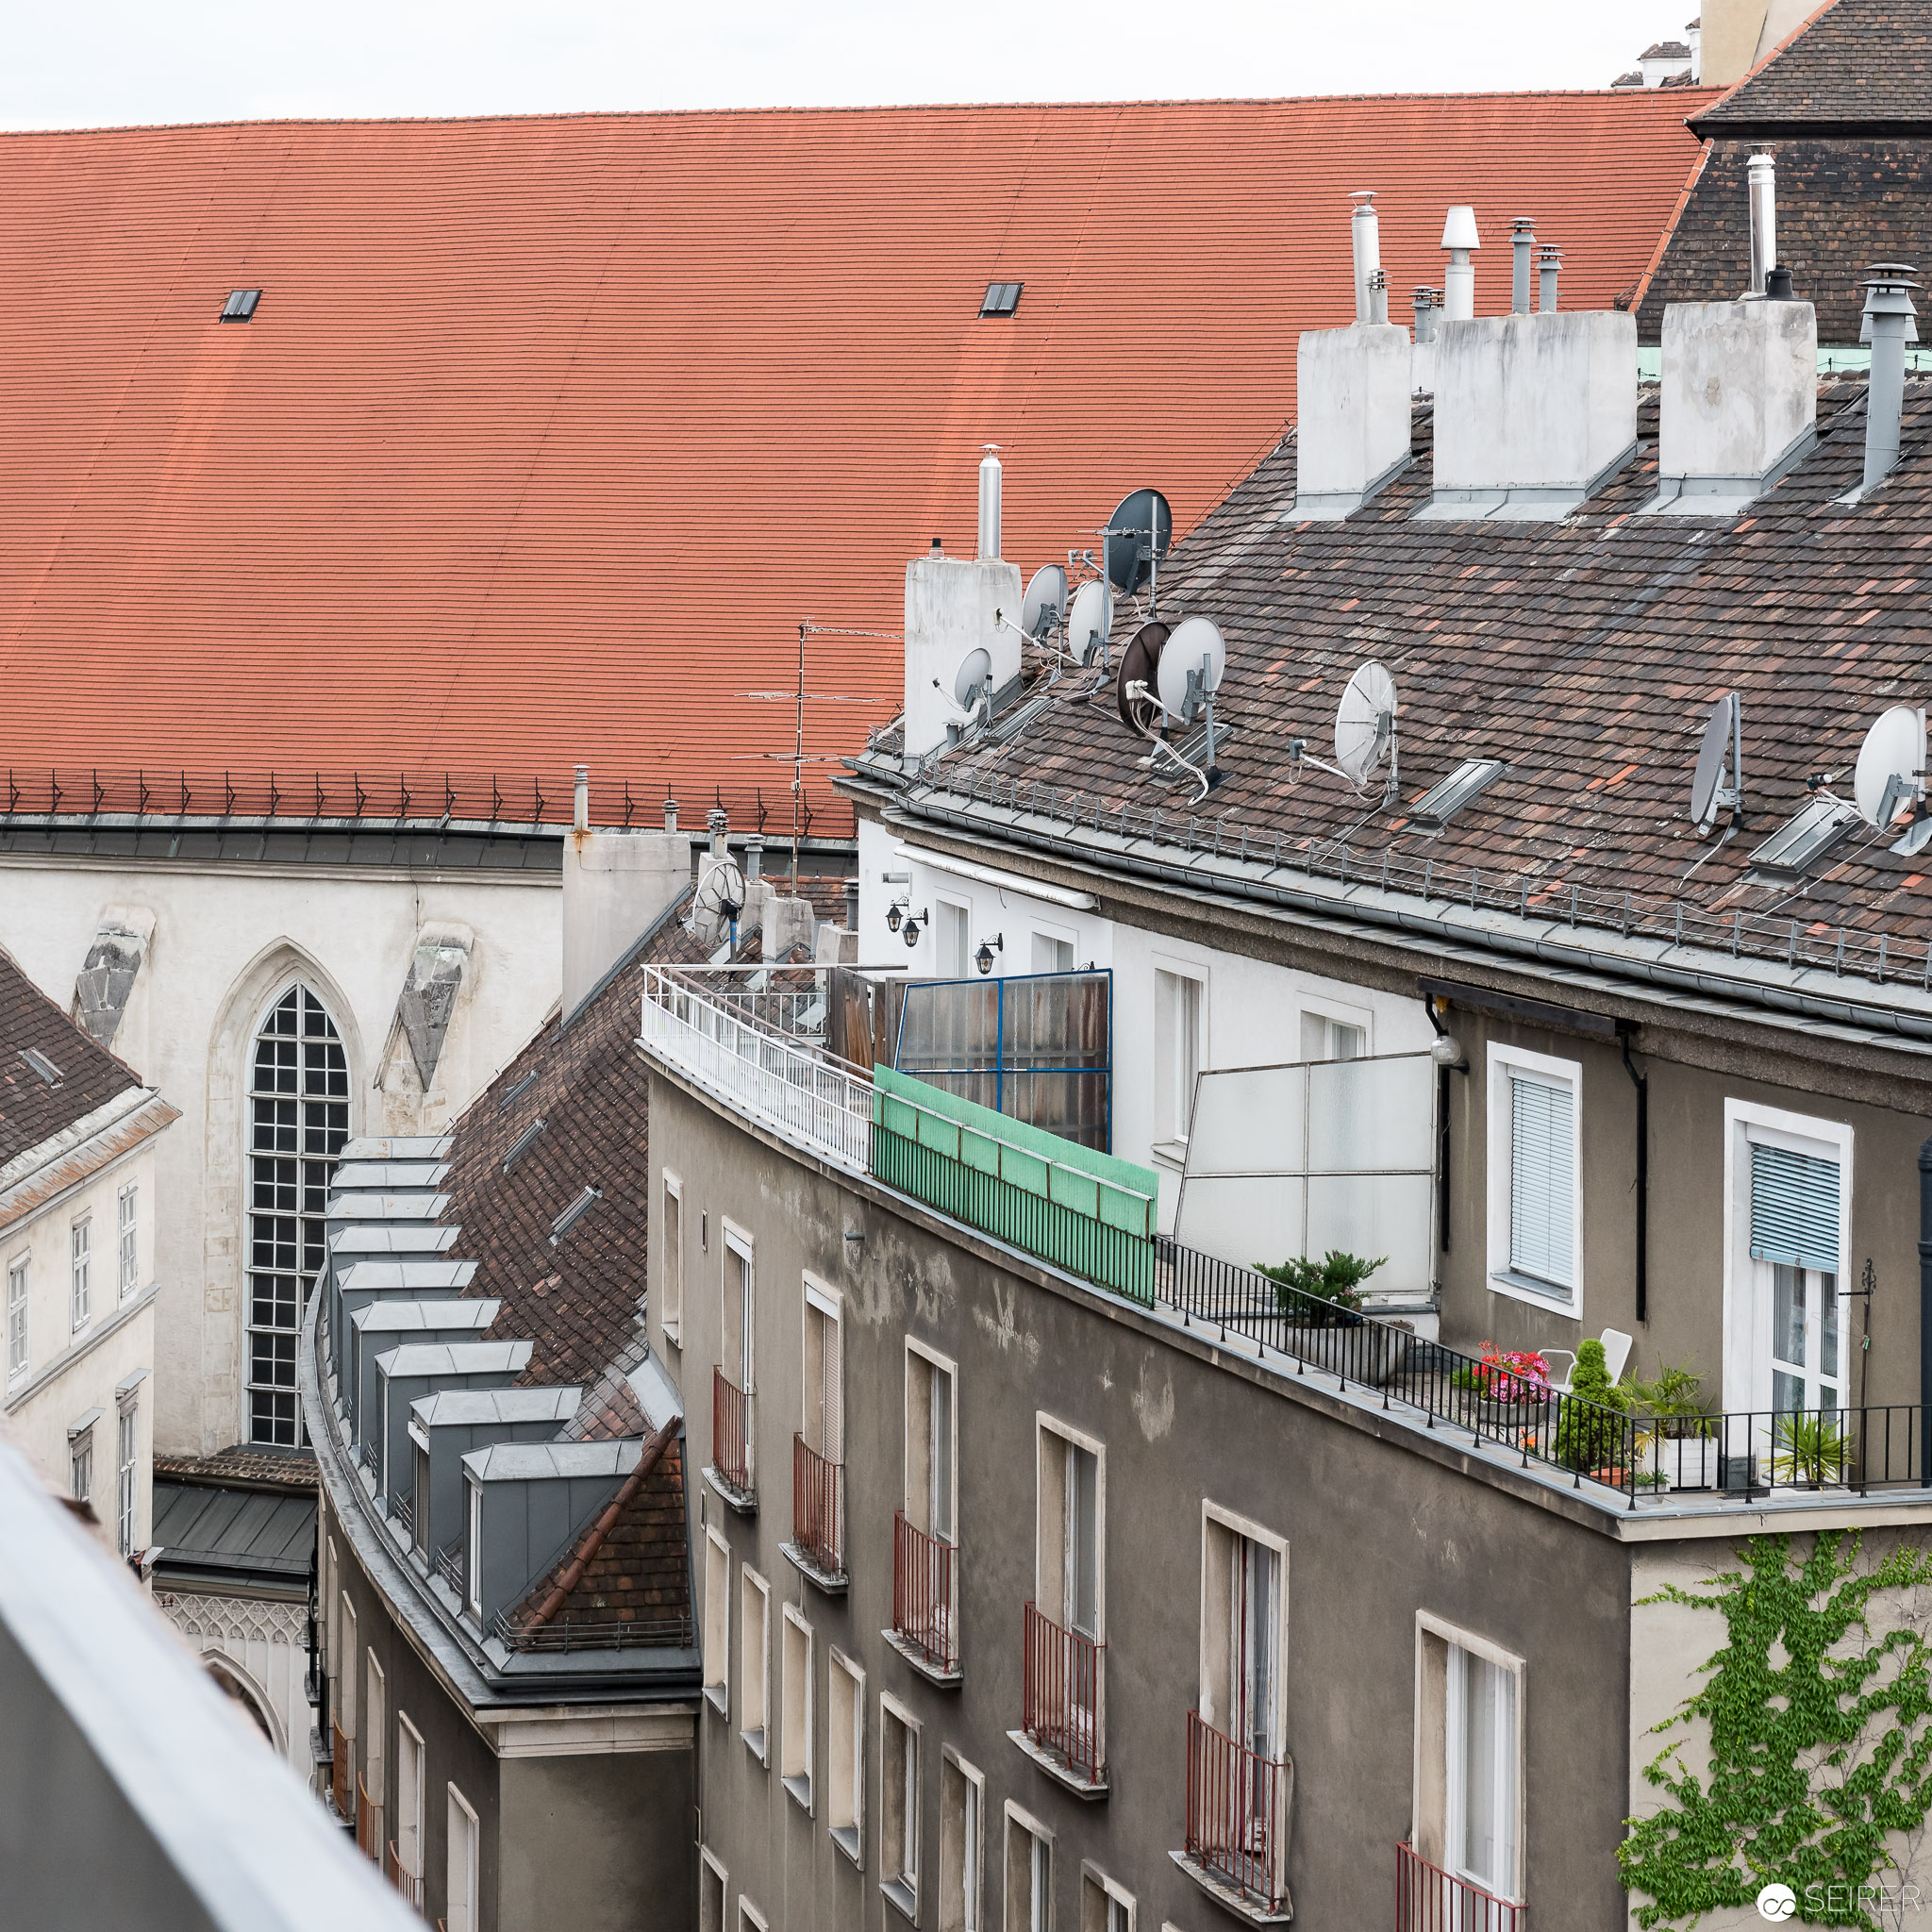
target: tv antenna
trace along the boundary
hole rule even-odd
[[[1713,705],[1704,731],[1691,786],[1691,814],[1699,838],[1707,835],[1720,810],[1727,810],[1732,816],[1734,829],[1742,824],[1743,813],[1741,761],[1741,698],[1736,691],[1724,694]]]
[[[1926,731],[1924,709],[1901,706],[1889,708],[1870,727],[1859,751],[1854,775],[1854,801],[1860,815],[1879,831],[1900,833],[1890,849],[1901,856],[1914,856],[1932,841],[1932,813],[1927,812],[1925,791]]]
[[[1121,596],[1135,596],[1143,585],[1149,587],[1149,619],[1158,616],[1158,565],[1169,552],[1172,535],[1172,514],[1167,499],[1158,491],[1141,488],[1122,500],[1101,534],[1104,539],[1104,575]]]

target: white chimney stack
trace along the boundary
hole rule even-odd
[[[1769,272],[1776,263],[1775,209],[1775,164],[1772,156],[1761,154],[1752,157],[1747,164],[1750,223],[1750,295],[1763,297]]]
[[[1911,265],[1882,261],[1867,269],[1866,297],[1860,338],[1871,344],[1865,453],[1861,490],[1870,490],[1896,465],[1900,455],[1906,342],[1918,340],[1911,290],[1918,287]]]
[[[1380,271],[1378,218],[1374,208],[1374,191],[1358,191],[1351,197],[1355,203],[1351,218],[1351,230],[1356,314],[1357,324],[1375,321],[1373,278]]]
[[[589,829],[589,768],[578,764],[575,769],[574,808],[574,829],[580,833]]]
[[[1444,284],[1444,320],[1450,322],[1472,319],[1474,314],[1474,274],[1471,255],[1481,248],[1473,206],[1460,205],[1449,208],[1441,246],[1451,255]]]
[[[589,773],[585,766],[575,767],[574,832],[564,843],[562,875],[562,1014],[566,1023],[654,921],[673,903],[691,879],[690,838],[673,831],[654,832],[589,827],[588,810]]]
[[[1002,467],[996,453],[998,446],[988,444],[978,472],[978,558],[981,562],[997,561],[1001,557]]]

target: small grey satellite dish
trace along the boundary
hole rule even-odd
[[[1383,666],[1373,660],[1360,667],[1351,678],[1338,708],[1334,736],[1337,765],[1357,788],[1392,753],[1398,702],[1393,679]]]
[[[1691,816],[1700,836],[1707,833],[1721,808],[1740,814],[1742,803],[1741,774],[1741,702],[1738,693],[1729,691],[1713,704],[1703,736],[1691,788]]]
[[[1854,799],[1861,817],[1881,831],[1895,824],[1902,807],[1923,797],[1926,740],[1924,711],[1908,707],[1893,707],[1885,711],[1870,727],[1858,754],[1854,776]]]
[[[1067,646],[1072,657],[1083,666],[1104,658],[1112,621],[1112,592],[1104,579],[1094,579],[1083,584],[1074,597],[1067,624]]]
[[[1157,491],[1145,488],[1130,494],[1117,507],[1105,531],[1106,576],[1121,595],[1133,595],[1155,577],[1158,562],[1166,557],[1172,539],[1172,515],[1166,497]]]
[[[975,648],[968,654],[961,662],[956,675],[954,689],[955,701],[962,710],[970,710],[982,693],[991,675],[991,663],[990,653],[984,648]]]
[[[1156,688],[1164,710],[1191,723],[1203,700],[1214,695],[1225,669],[1225,646],[1221,631],[1210,620],[1201,617],[1186,618],[1171,631],[1162,649],[1157,669]]]
[[[1064,565],[1049,564],[1037,571],[1029,583],[1023,602],[1022,627],[1026,636],[1037,641],[1060,625],[1066,613],[1068,595],[1068,579]]]

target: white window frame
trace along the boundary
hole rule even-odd
[[[781,1657],[779,1772],[786,1792],[810,1815],[814,1807],[813,1770],[815,1747],[814,1647],[812,1626],[791,1604],[782,1605],[780,1627]]]
[[[1312,1017],[1329,1024],[1344,1024],[1359,1030],[1363,1039],[1362,1057],[1370,1057],[1374,1053],[1374,1013],[1372,1008],[1350,1006],[1318,995],[1298,991],[1295,995],[1297,1008],[1296,1038],[1298,1058],[1306,1058],[1301,1040],[1304,1021]]]
[[[1724,1189],[1723,1406],[1725,1410],[1771,1408],[1771,1323],[1757,1300],[1757,1265],[1750,1254],[1752,1164],[1749,1146],[1759,1141],[1838,1162],[1840,1169],[1840,1339],[1843,1388],[1851,1389],[1851,1330],[1845,1303],[1851,1283],[1855,1133],[1850,1124],[1800,1114],[1728,1097],[1724,1103]]]
[[[344,1737],[353,1742],[357,1736],[358,1703],[357,1693],[359,1678],[358,1642],[358,1620],[353,1603],[346,1590],[340,1592],[342,1645],[340,1655],[341,1661],[339,1675],[340,1704],[339,1708]]]
[[[728,1717],[730,1682],[731,1618],[731,1550],[726,1539],[713,1524],[705,1525],[706,1549],[703,1654],[704,1694],[721,1715]]]
[[[734,1295],[740,1299],[740,1344],[737,1360],[724,1360],[726,1378],[740,1384],[747,1401],[755,1394],[757,1368],[756,1322],[758,1294],[755,1240],[751,1233],[727,1217],[721,1217],[722,1234],[720,1357],[724,1359],[724,1344],[734,1326],[729,1308]],[[748,1416],[747,1458],[752,1455]]]
[[[1210,1635],[1217,1630],[1226,1631],[1230,1606],[1226,1600],[1215,1601],[1212,1578],[1216,1567],[1209,1555],[1216,1531],[1274,1551],[1279,1563],[1276,1620],[1274,1635],[1275,1660],[1269,1727],[1283,1757],[1287,1756],[1286,1727],[1291,1593],[1290,1544],[1288,1539],[1254,1520],[1204,1498],[1202,1508],[1198,1673],[1198,1707],[1203,1721],[1225,1735],[1232,1735],[1232,1711],[1221,1709],[1210,1655]],[[1230,1680],[1234,1660],[1229,1657]]]
[[[1094,1642],[1107,1641],[1108,1467],[1105,1442],[1043,1411],[1036,1411],[1036,1546],[1035,1604],[1057,1624],[1067,1628],[1066,1565],[1069,1559],[1064,1497],[1051,1498],[1048,1493],[1046,1437],[1050,1436],[1092,1454],[1096,1457]],[[1059,1523],[1059,1575],[1049,1578],[1048,1522]],[[1061,1468],[1065,1468],[1063,1445]]]
[[[94,1424],[91,1422],[85,1428],[69,1434],[70,1491],[75,1500],[91,1505],[93,1491],[93,1468]]]
[[[866,1725],[867,1674],[862,1666],[833,1645],[828,1648],[828,1757],[827,1829],[837,1848],[856,1865],[863,1868],[867,1759],[865,1731]],[[849,1738],[839,1706],[848,1696]],[[849,1762],[841,1761],[849,1746]]]
[[[386,1804],[386,1740],[388,1711],[386,1674],[371,1646],[366,1655],[368,1675],[365,1734],[362,1741],[363,1783],[372,1804],[379,1810]]]
[[[1514,1811],[1513,1880],[1505,1894],[1507,1903],[1522,1904],[1524,1898],[1526,1805],[1526,1665],[1524,1659],[1490,1640],[1426,1610],[1416,1611],[1411,1828],[1408,1841],[1424,1857],[1445,1870],[1453,1870],[1450,1855],[1451,1816],[1446,1648],[1458,1648],[1501,1668],[1513,1676],[1516,1751],[1513,1782]],[[1431,1642],[1444,1647],[1444,1674],[1438,1707]],[[1434,1780],[1441,1778],[1440,1794]]]
[[[700,1885],[698,1932],[727,1932],[725,1922],[729,1897],[728,1874],[726,1869],[708,1846],[700,1846]],[[716,1897],[717,1916],[714,1922],[707,1923],[705,1911],[708,1896]],[[708,1884],[715,1884],[715,1891],[708,1893]]]
[[[1077,970],[1079,941],[1077,932],[1072,928],[1058,926],[1044,920],[1033,918],[1029,923],[1028,957],[1025,972],[1030,974]],[[1068,948],[1070,964],[1065,968],[1040,966],[1034,957],[1035,943],[1041,941]]]
[[[1155,1045],[1152,1146],[1176,1163],[1184,1160],[1191,1128],[1191,1114],[1200,1074],[1208,1068],[1209,972],[1206,966],[1157,955],[1153,961],[1153,1038]],[[1179,1091],[1183,1072],[1178,1018],[1164,1022],[1162,977],[1192,983],[1196,991],[1193,1030],[1193,1078],[1185,1096]],[[1172,1024],[1171,1036],[1163,1040],[1163,1027]]]
[[[771,1590],[768,1580],[745,1563],[739,1569],[740,1656],[740,1724],[741,1739],[756,1758],[769,1767],[771,1756]],[[750,1612],[755,1600],[758,1612],[756,1628]]]
[[[423,1864],[426,1796],[425,1746],[421,1734],[400,1707],[397,1712],[397,1857],[406,1874],[420,1884],[424,1876]]]
[[[466,1541],[465,1599],[469,1612],[480,1622],[482,1616],[480,1570],[482,1514],[482,1485],[473,1477],[467,1480],[468,1536]]]
[[[948,1744],[941,1748],[941,1825],[939,1932],[989,1932],[985,1892],[986,1781],[983,1774]],[[961,1798],[956,1835],[950,1809],[953,1781],[957,1780]],[[964,1800],[970,1792],[976,1802],[970,1809]]]
[[[117,1543],[122,1557],[132,1556],[139,1493],[140,1422],[138,1391],[131,1391],[116,1404],[116,1475]]]
[[[1036,1896],[1035,1878],[1039,1857],[1036,1847],[1043,1847],[1046,1880],[1042,1924],[1052,1926],[1053,1868],[1056,1849],[1055,1833],[1034,1815],[1010,1799],[1005,1802],[1002,1856],[1005,1932],[1034,1932],[1030,1901]],[[1026,1849],[1026,1898],[1015,1895],[1014,1843],[1016,1833],[1029,1840]]]
[[[879,1734],[880,1821],[879,1857],[880,1888],[889,1902],[906,1917],[917,1923],[921,1874],[923,1783],[922,1723],[908,1707],[889,1692],[881,1691]],[[908,1761],[900,1767],[902,1775],[895,1779],[891,1759],[894,1725],[899,1726]],[[891,1827],[896,1808],[901,1829],[894,1843]],[[903,1863],[908,1847],[913,1860],[909,1873]],[[905,1815],[909,1803],[910,1819]]]
[[[843,1394],[844,1341],[841,1294],[808,1271],[802,1275],[801,1327],[801,1374],[803,1384],[803,1413],[808,1422],[817,1408],[820,1441],[815,1452],[832,1463],[843,1463],[846,1407]],[[810,1386],[810,1329],[814,1312],[830,1331],[835,1357],[834,1371],[835,1429],[827,1428],[822,1389]],[[811,1427],[804,1430],[810,1447]]]
[[[446,1932],[478,1932],[479,1848],[480,1839],[478,1816],[453,1781],[445,1786],[448,1804],[446,1840]]]
[[[931,896],[933,910],[931,932],[934,950],[934,976],[941,980],[974,977],[973,954],[974,950],[974,909],[972,901],[950,893],[934,892]],[[957,914],[960,951],[955,960],[944,958],[941,951],[942,913]]]
[[[31,1365],[31,1253],[28,1249],[9,1257],[7,1264],[8,1382],[12,1383],[25,1376]]]
[[[1135,1896],[1091,1860],[1083,1860],[1081,1867],[1081,1932],[1110,1932],[1108,1907],[1111,1903],[1124,1908],[1126,1932],[1137,1932],[1138,1915]]]
[[[1493,1041],[1487,1047],[1487,1231],[1488,1290],[1572,1320],[1582,1321],[1585,1282],[1582,1202],[1585,1175],[1581,1152],[1583,1063]],[[1567,1291],[1555,1285],[1541,1287],[1511,1270],[1512,1098],[1509,1084],[1511,1069],[1569,1084],[1572,1099],[1574,1195],[1572,1237],[1573,1280]]]
[[[70,1224],[70,1328],[75,1335],[90,1324],[92,1317],[92,1210],[75,1218]]]
[[[119,1299],[124,1302],[139,1291],[139,1183],[130,1179],[117,1191],[117,1283]]]
[[[906,1339],[905,1401],[902,1449],[904,1478],[904,1507],[908,1520],[930,1535],[939,1535],[932,1525],[932,1496],[930,1457],[930,1384],[923,1406],[915,1403],[914,1358],[920,1362],[926,1376],[945,1375],[951,1382],[950,1439],[947,1532],[941,1540],[958,1546],[958,1432],[959,1379],[957,1361],[909,1335]],[[926,1472],[925,1493],[915,1495],[914,1473],[923,1466]],[[923,1418],[927,1442],[916,1441],[915,1423]]]
[[[676,1239],[658,1242],[660,1252],[658,1328],[665,1342],[681,1351],[684,1298],[683,1235],[683,1184],[680,1176],[668,1168],[661,1172],[661,1203],[676,1203]],[[672,1215],[660,1208],[660,1222],[668,1227]]]
[[[768,1921],[762,1911],[745,1895],[741,1893],[738,1904],[738,1924],[735,1932],[769,1932]]]

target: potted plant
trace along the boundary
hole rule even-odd
[[[1613,1484],[1620,1484],[1630,1437],[1626,1415],[1630,1391],[1611,1383],[1602,1340],[1592,1337],[1579,1341],[1569,1391],[1559,1397],[1554,1442],[1557,1462]]]
[[[1851,1459],[1848,1440],[1836,1413],[1822,1411],[1783,1411],[1774,1418],[1772,1445],[1772,1475],[1774,1482],[1814,1488],[1845,1483]]]
[[[1450,1383],[1464,1398],[1457,1406],[1463,1419],[1472,1426],[1489,1425],[1503,1430],[1512,1441],[1520,1440],[1520,1429],[1537,1421],[1549,1397],[1550,1372],[1547,1360],[1540,1352],[1502,1350],[1492,1341],[1484,1341],[1480,1359],[1465,1363],[1451,1374]]]
[[[1277,1264],[1257,1263],[1257,1271],[1275,1284],[1276,1300],[1288,1323],[1282,1345],[1286,1351],[1352,1379],[1378,1385],[1392,1374],[1400,1361],[1400,1345],[1407,1340],[1400,1331],[1368,1321],[1360,1314],[1362,1285],[1388,1258],[1368,1259],[1330,1249],[1319,1262],[1303,1257]]]
[[[1718,1479],[1718,1446],[1713,1420],[1703,1410],[1700,1375],[1686,1364],[1661,1366],[1656,1379],[1630,1383],[1626,1406],[1640,1420],[1638,1448],[1641,1466],[1658,1479],[1648,1487],[1690,1490],[1714,1488]]]

